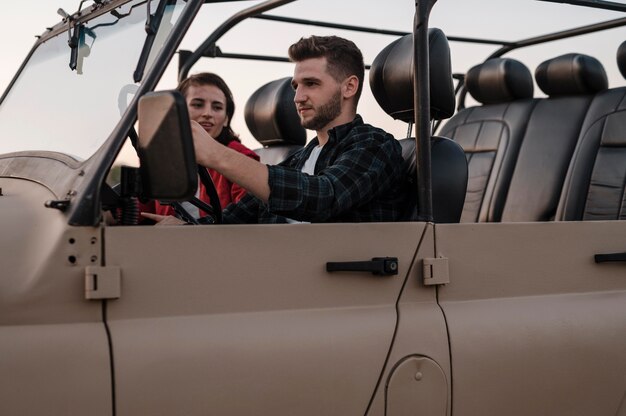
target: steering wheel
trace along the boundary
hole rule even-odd
[[[188,202],[197,207],[201,210],[209,214],[207,220],[197,219],[191,214],[179,202],[170,202],[169,205],[176,211],[176,216],[185,221],[192,224],[207,224],[211,223],[222,224],[222,210],[218,194],[214,183],[206,168],[197,164],[197,169],[200,180],[204,187],[210,199],[211,205],[194,196]],[[137,149],[137,133],[133,126],[129,131],[128,136],[134,148]],[[133,85],[123,87],[118,100],[120,105],[120,111],[122,111],[122,93],[134,93]],[[117,184],[114,190],[118,196],[121,184]],[[135,224],[138,220],[138,210],[134,217]]]
[[[201,224],[213,223],[218,224],[222,223],[222,210],[218,194],[216,188],[212,179],[206,168],[199,165],[197,168],[201,183],[203,184],[212,204],[207,204],[207,203],[194,196],[188,202],[200,209],[208,213],[211,220],[207,221],[198,220],[186,210],[182,204],[175,202],[170,204],[180,218],[192,224]]]

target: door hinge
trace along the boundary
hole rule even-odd
[[[438,285],[445,284],[449,283],[449,272],[448,259],[444,257],[437,258],[423,258],[423,265],[424,285]]]
[[[98,266],[87,266],[85,274],[85,298],[88,300],[115,299],[119,298],[121,295],[121,272],[119,267],[108,266],[104,267]]]

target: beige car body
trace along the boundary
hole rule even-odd
[[[622,263],[594,263],[594,254],[620,252],[626,249],[626,221],[451,224],[420,222],[355,224],[238,225],[150,227],[145,226],[69,225],[67,213],[44,205],[59,198],[57,190],[39,179],[19,177],[24,165],[41,163],[41,177],[66,169],[61,161],[3,154],[0,158],[0,243],[2,250],[0,281],[0,415],[146,415],[382,415],[474,416],[581,415],[626,416],[626,266]],[[326,272],[326,262],[359,261],[388,256],[398,258],[398,275],[382,276],[359,272]]]
[[[43,201],[52,196],[43,186],[26,180],[2,178],[2,246],[6,248],[2,271],[1,406],[4,414],[112,414],[112,374],[115,380],[116,414],[363,414],[369,406],[369,414],[485,415],[508,414],[620,415],[624,413],[626,288],[623,264],[594,264],[593,254],[619,250],[626,245],[626,224],[620,222],[495,224],[330,224],[174,227],[69,227],[59,211],[43,208]],[[389,254],[399,258],[398,276],[377,276],[351,272],[328,274],[325,262],[364,259]],[[114,300],[86,300],[92,264],[114,273],[102,279],[121,277],[121,285]],[[444,259],[437,275],[448,283],[430,286],[423,269],[428,259]],[[114,366],[111,370],[106,332],[110,332]],[[30,252],[33,258],[25,263],[19,253]]]

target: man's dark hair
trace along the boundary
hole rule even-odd
[[[359,83],[356,95],[356,101],[357,103],[362,91],[364,80],[364,62],[362,54],[358,48],[352,41],[336,36],[317,36],[313,35],[307,38],[303,38],[289,47],[288,54],[291,61],[299,62],[307,59],[325,57],[327,62],[327,69],[329,73],[336,81],[340,82],[352,75],[357,76]]]

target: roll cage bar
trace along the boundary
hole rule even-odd
[[[595,8],[600,8],[608,10],[619,11],[626,12],[626,4],[612,1],[598,0],[566,0],[568,1],[560,0],[539,0],[541,1],[559,3],[565,3]]]
[[[430,139],[432,132],[430,122],[430,110],[428,38],[428,21],[431,10],[437,0],[416,1],[416,8],[413,33],[414,37],[414,56],[418,58],[415,64],[414,95],[415,111],[418,200],[418,221],[433,221],[430,151]],[[410,33],[383,29],[271,15],[264,13],[295,0],[269,0],[260,4],[243,10],[229,18],[213,32],[205,40],[195,51],[179,50],[179,80],[186,78],[192,66],[202,57],[256,60],[275,62],[289,62],[288,57],[223,52],[215,43],[236,25],[248,18],[336,29],[401,37]],[[501,56],[516,49],[610,29],[626,25],[625,17],[515,41],[507,41],[454,36],[448,36],[448,41],[500,46],[495,52],[488,56],[485,60]],[[546,2],[563,3],[626,12],[626,4],[602,0],[537,0]],[[457,73],[452,75],[457,81],[457,110],[464,108],[467,91],[464,84],[464,74]]]

